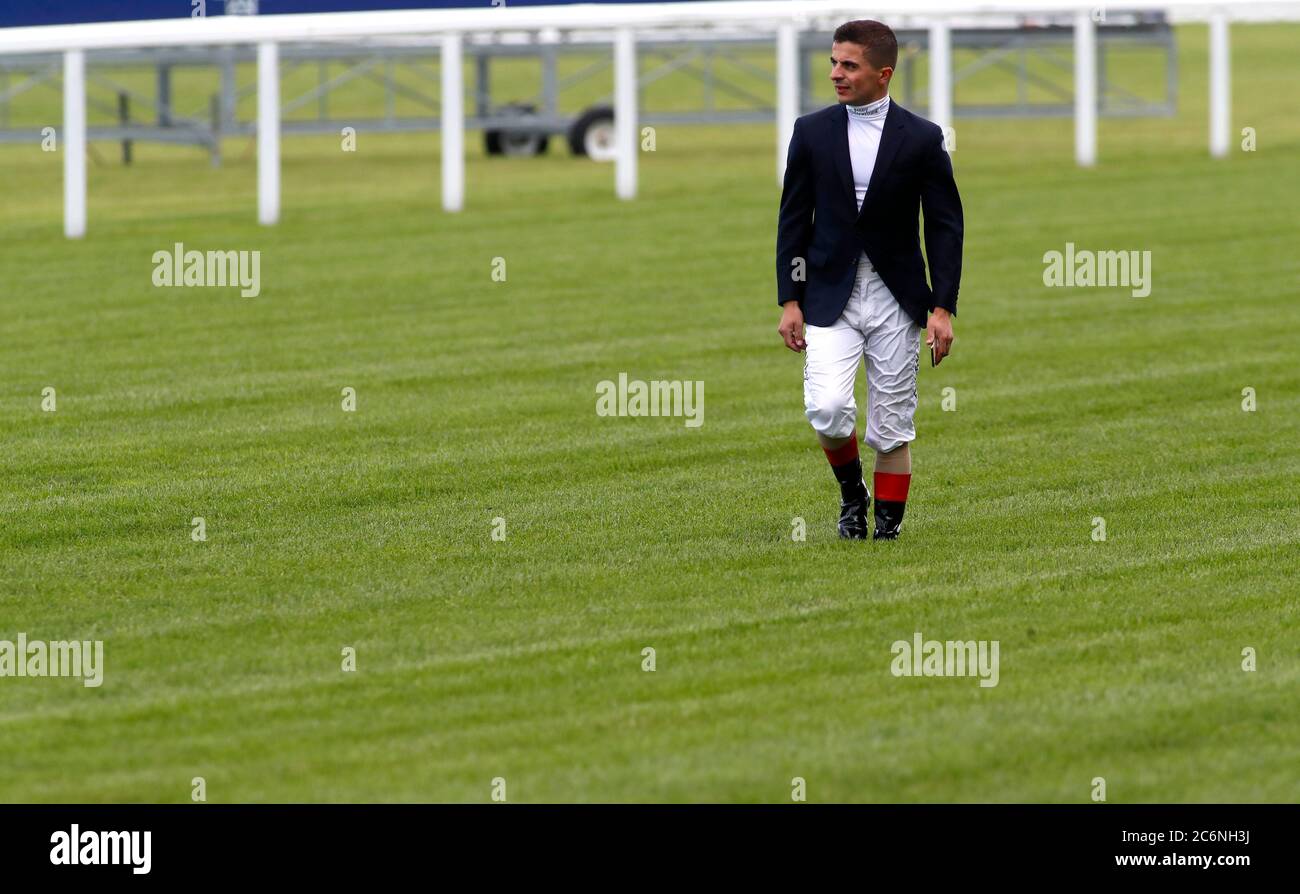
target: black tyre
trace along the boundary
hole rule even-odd
[[[500,155],[520,157],[537,156],[545,153],[549,146],[549,135],[541,132],[511,129],[492,129],[484,131],[485,152],[489,155]],[[497,109],[497,114],[508,114],[524,115],[536,113],[536,107],[528,104],[510,104]]]
[[[614,113],[612,107],[598,106],[587,109],[580,115],[570,127],[568,137],[569,146],[572,153],[578,156],[585,156],[597,161],[612,161],[614,157]]]

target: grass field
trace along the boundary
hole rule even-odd
[[[494,776],[507,780],[509,801],[790,801],[792,777],[804,777],[809,801],[1090,801],[1093,777],[1105,777],[1109,802],[1300,800],[1300,517],[1300,375],[1294,359],[1300,320],[1300,27],[1234,26],[1233,127],[1256,127],[1259,151],[1208,158],[1204,28],[1180,28],[1180,103],[1176,119],[1103,120],[1097,168],[1076,169],[1069,121],[960,121],[954,161],[966,211],[966,256],[953,355],[936,370],[922,364],[911,498],[903,539],[890,545],[836,541],[837,490],[802,412],[801,359],[781,347],[771,264],[777,200],[771,127],[660,127],[634,203],[614,198],[611,169],[557,152],[540,159],[486,159],[472,137],[465,212],[440,212],[437,136],[360,136],[357,153],[341,153],[336,138],[286,138],[282,224],[255,226],[255,161],[246,141],[230,141],[220,170],[196,150],[139,146],[129,169],[106,143],[89,172],[89,235],[76,243],[61,238],[61,158],[34,145],[0,147],[0,638],[104,640],[104,685],[52,678],[0,678],[0,801],[188,801],[198,775],[210,801],[488,801]],[[262,292],[153,288],[151,255],[178,242],[190,248],[261,250]],[[919,631],[927,638],[1000,641],[1000,682],[891,676],[891,643]],[[1042,255],[1065,246],[1152,251],[1154,290],[1044,288]],[[705,423],[595,415],[595,384],[618,377],[705,381]],[[807,542],[791,541],[793,517],[808,520]],[[356,388],[357,412],[340,410],[342,388]],[[206,519],[207,542],[190,539],[192,517]],[[44,387],[56,388],[57,412],[40,410]],[[342,648],[355,647],[357,671],[341,671]],[[507,260],[508,281],[491,280],[495,256]],[[956,389],[957,411],[940,409],[943,388]],[[1243,648],[1256,649],[1258,670],[1242,671]],[[657,670],[642,672],[643,648],[655,648]],[[1242,411],[1245,387],[1256,389],[1258,410]]]

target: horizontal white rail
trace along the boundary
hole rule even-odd
[[[542,6],[240,16],[217,16],[129,22],[113,22],[0,29],[0,54],[64,51],[68,50],[304,41],[476,31],[704,26],[741,23],[772,30],[781,22],[819,18],[855,19],[868,15],[883,19],[922,20],[929,16],[981,17],[1012,14],[1071,17],[1078,12],[1092,12],[1107,5],[1076,0],[1002,0],[998,2],[955,2],[951,0],[893,0],[865,5],[834,0],[740,0],[724,2]],[[1280,2],[1170,0],[1146,1],[1114,3],[1114,9],[1163,11],[1186,21],[1204,21],[1217,12],[1232,18],[1237,11],[1252,20],[1287,19],[1300,15],[1300,0]]]

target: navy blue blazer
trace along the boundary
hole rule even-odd
[[[955,315],[961,268],[964,214],[940,127],[902,108],[891,98],[881,135],[876,162],[860,213],[857,208],[847,131],[847,111],[841,103],[798,118],[790,141],[779,214],[776,253],[778,304],[798,300],[807,324],[828,327],[840,317],[850,297],[860,253],[864,251],[887,287],[912,319],[924,327],[929,311],[940,306]],[[918,236],[918,208],[924,212],[925,260],[921,253]],[[928,258],[930,281],[927,285],[925,262]],[[794,262],[805,258],[806,266]]]

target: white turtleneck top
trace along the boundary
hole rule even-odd
[[[861,209],[876,161],[885,119],[889,108],[890,98],[886,95],[878,101],[857,106],[846,104],[849,149],[858,211]]]

